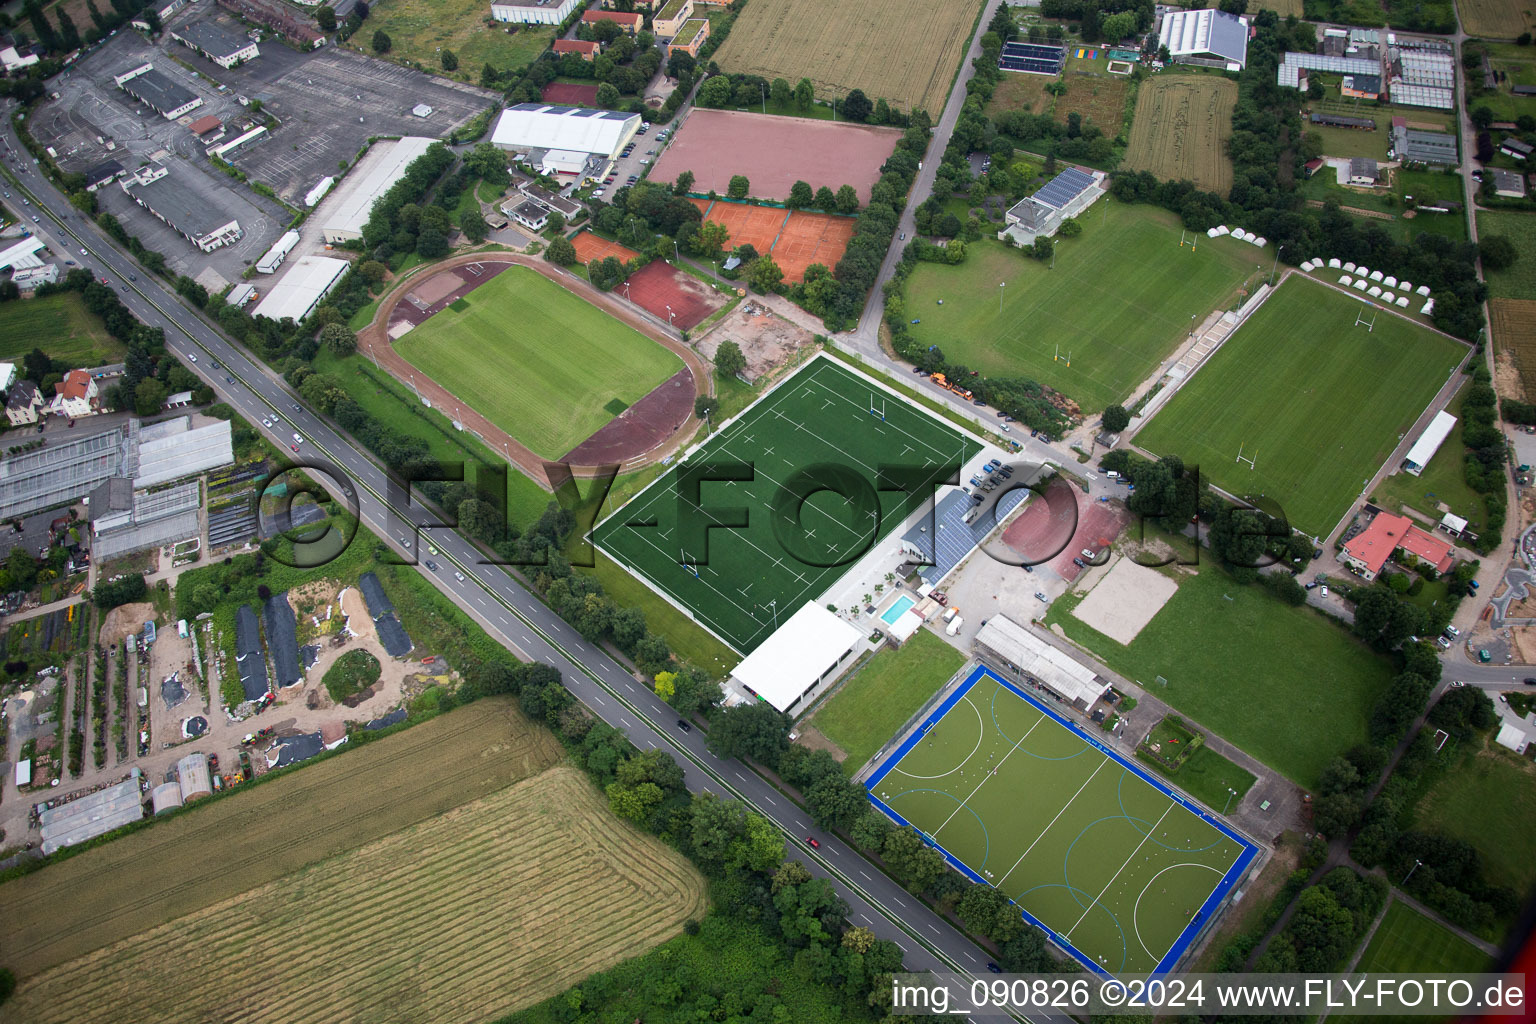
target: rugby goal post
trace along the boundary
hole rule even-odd
[[[1236,457],[1236,462],[1240,464],[1245,463],[1249,465],[1251,471],[1256,469],[1256,450],[1246,458],[1243,453],[1245,445],[1240,443],[1240,450]]]
[[[1192,252],[1196,251],[1197,243],[1198,233],[1194,236],[1189,236],[1186,229],[1181,229],[1180,245],[1181,249],[1187,244]]]
[[[1357,327],[1364,325],[1369,333],[1373,333],[1374,324],[1377,316],[1377,308],[1371,305],[1372,312],[1368,320],[1363,311],[1357,311],[1357,317],[1354,326]]]

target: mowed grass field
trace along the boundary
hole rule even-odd
[[[568,763],[472,803],[87,955],[27,982],[11,1011],[35,1023],[114,1019],[142,1022],[185,1020],[192,1005],[201,1019],[350,1020],[374,1012],[394,1021],[485,1020],[535,1003],[671,937],[707,909],[703,880],[680,853],[620,821],[580,769]],[[361,774],[346,783],[355,790],[377,783]]]
[[[1159,366],[1207,313],[1234,303],[1246,278],[1267,262],[1262,251],[1230,238],[1210,239],[1200,234],[1197,248],[1181,247],[1178,217],[1148,205],[1127,206],[1105,196],[1079,218],[1084,228],[1080,237],[1058,242],[1054,268],[989,239],[969,246],[966,262],[956,266],[920,262],[909,278],[907,312],[913,337],[925,345],[939,345],[947,356],[990,374],[1016,374],[1031,377],[1073,398],[1090,414],[1123,400]],[[1072,363],[1054,358],[1058,348]]]
[[[818,356],[598,526],[592,539],[606,554],[668,596],[737,651],[750,654],[785,619],[827,589],[870,544],[886,537],[933,492],[924,488],[875,490],[880,471],[900,466],[936,480],[943,478],[980,450],[979,443],[831,359]],[[806,473],[816,467],[836,467],[813,477],[822,485],[835,478],[840,490],[812,485]],[[684,494],[695,494],[700,507],[683,515]],[[870,414],[871,400],[883,404],[885,419]],[[684,489],[685,474],[698,483]]]
[[[869,783],[871,797],[911,823],[973,872],[1001,890],[1086,960],[1111,973],[1168,970],[1256,850],[1150,781],[1146,776],[980,667],[954,697],[947,700],[918,737],[881,766]]]
[[[833,5],[815,0],[755,0],[741,14],[714,59],[723,70],[786,78],[792,85],[803,77],[811,79],[819,99],[842,96],[858,87],[872,99],[884,98],[907,111],[919,107],[938,117],[965,52],[981,5],[980,0],[955,0],[937,5],[926,0],[853,0]]]
[[[558,764],[564,750],[548,730],[530,724],[511,700],[491,699],[478,702],[353,751],[177,814],[174,818],[0,886],[0,910],[6,922],[6,963],[24,982],[79,957],[296,874],[320,862],[495,793]]]
[[[1483,500],[1466,482],[1464,469],[1465,447],[1463,440],[1464,419],[1460,413],[1470,382],[1464,384],[1446,408],[1457,417],[1457,425],[1419,476],[1398,472],[1387,477],[1374,489],[1373,496],[1381,507],[1398,514],[1402,505],[1407,505],[1434,519],[1439,519],[1438,504],[1444,503],[1456,514],[1467,518],[1475,533],[1480,527],[1486,511]]]
[[[1198,725],[1228,740],[1303,787],[1313,788],[1328,760],[1368,738],[1369,711],[1392,677],[1392,666],[1312,608],[1286,606],[1258,587],[1239,585],[1214,564],[1194,574],[1178,574],[1179,589],[1128,646],[1118,644],[1070,614],[1082,598],[1074,591],[1056,600],[1045,618],[1121,674],[1140,684]],[[1156,684],[1158,675],[1167,679],[1166,687]]]
[[[543,457],[557,459],[613,418],[604,407],[615,398],[631,406],[683,366],[672,352],[530,269],[513,265],[465,297],[468,309],[447,308],[399,339],[395,346],[403,357]]]
[[[459,70],[450,76],[476,82],[485,63],[503,71],[524,67],[549,46],[554,33],[547,26],[531,25],[485,27],[485,6],[472,0],[382,0],[371,8],[366,33],[360,33],[355,42],[365,46],[375,30],[384,30],[393,43],[389,56],[408,58],[419,62],[433,73],[442,74],[439,48],[451,49],[460,61]],[[507,27],[516,27],[515,33],[507,34]]]
[[[1149,172],[1164,180],[1189,179],[1203,190],[1226,195],[1233,183],[1233,167],[1226,148],[1232,134],[1232,113],[1237,94],[1237,83],[1217,76],[1175,76],[1164,73],[1141,83],[1124,162],[1124,169]]]
[[[1489,957],[1435,921],[1399,900],[1392,900],[1355,970],[1362,972],[1403,973],[1435,973],[1477,972],[1489,968]]]
[[[863,766],[928,699],[965,664],[964,654],[927,629],[919,629],[899,650],[882,649],[817,710],[810,723],[849,754],[843,768],[851,775]]]
[[[1178,455],[1220,488],[1239,496],[1264,496],[1282,508],[1292,526],[1315,536],[1325,536],[1423,412],[1468,349],[1464,345],[1314,281],[1293,274],[1208,360],[1138,434],[1136,444],[1152,453]],[[1373,332],[1354,324],[1359,313],[1376,316]],[[1257,460],[1254,467],[1234,461],[1240,449]]]
[[[1514,889],[1518,893],[1528,893],[1536,882],[1536,765],[1487,740],[1485,748],[1468,751],[1425,795],[1415,812],[1415,827],[1424,831],[1439,832],[1469,843],[1479,851],[1489,881]]]
[[[35,348],[41,348],[52,358],[69,362],[74,366],[87,367],[120,361],[126,351],[123,345],[109,335],[99,318],[88,312],[79,293],[67,292],[41,298],[21,299],[0,305],[0,359],[18,363]]]
[[[1526,396],[1536,395],[1536,300],[1524,299],[1490,298],[1491,329],[1495,347],[1510,353],[1519,372]]]

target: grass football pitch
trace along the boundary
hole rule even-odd
[[[1321,538],[1330,531],[1425,409],[1464,355],[1466,346],[1327,286],[1293,274],[1137,435],[1136,444],[1152,453],[1179,455],[1217,486],[1240,497],[1263,496],[1283,509],[1292,527]],[[1355,324],[1357,314],[1376,317],[1373,331]],[[1256,465],[1235,462],[1240,451]]]
[[[1064,719],[980,667],[871,778],[868,789],[875,803],[921,831],[975,880],[995,886],[1018,904],[1026,916],[1087,965],[1113,974],[1170,969],[1257,854],[1256,848],[1204,813],[1187,804],[1141,770],[1107,751]]]
[[[736,650],[748,654],[782,622],[827,589],[859,556],[933,496],[933,482],[943,480],[980,449],[980,444],[829,358],[814,359],[596,528],[593,540],[605,553],[664,593]],[[884,418],[870,414],[872,401],[884,412]]]
[[[1234,303],[1248,275],[1268,274],[1273,255],[1231,238],[1210,239],[1199,233],[1197,247],[1179,246],[1181,231],[1174,215],[1147,205],[1128,206],[1104,196],[1080,218],[1083,233],[1075,239],[1058,240],[1054,268],[991,239],[970,245],[966,261],[958,266],[918,263],[909,280],[907,315],[914,340],[941,347],[947,357],[993,375],[1018,375],[1032,378],[1074,399],[1089,414],[1125,400],[1211,311]]]
[[[615,398],[630,406],[682,367],[681,360],[672,352],[528,268],[512,266],[397,340],[396,348],[405,359],[544,458],[559,458],[613,418],[605,406]]]
[[[1443,926],[1404,903],[1394,900],[1389,906],[1357,968],[1360,972],[1406,973],[1433,972],[1474,972],[1488,969],[1490,957]]]

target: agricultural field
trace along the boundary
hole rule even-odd
[[[1219,566],[1207,565],[1196,574],[1179,573],[1177,591],[1127,647],[1086,625],[1072,613],[1082,596],[1071,591],[1053,603],[1045,619],[1121,674],[1147,688],[1198,726],[1226,739],[1306,789],[1314,787],[1329,759],[1368,739],[1368,719],[1372,705],[1391,680],[1392,666],[1313,608],[1286,606],[1260,587],[1237,585]],[[1330,723],[1326,730],[1315,727],[1320,720]],[[1297,660],[1296,651],[1307,651],[1307,658]],[[1166,686],[1156,684],[1158,675],[1167,680]]]
[[[81,367],[97,366],[121,360],[126,350],[123,345],[107,333],[101,320],[87,310],[79,293],[67,292],[40,298],[21,299],[0,305],[0,359],[18,362],[35,348],[43,346],[50,357]]]
[[[228,795],[0,886],[8,927],[7,964],[26,985],[55,968],[139,934],[282,881],[334,856],[367,846],[421,822],[492,795],[558,764],[564,750],[549,731],[526,720],[511,700],[483,700],[374,743]]]
[[[1151,205],[1127,206],[1105,196],[1079,219],[1084,229],[1078,238],[1058,241],[1053,268],[991,239],[969,245],[966,262],[956,266],[920,262],[909,277],[907,312],[914,340],[941,346],[947,356],[988,373],[1025,375],[1062,392],[1091,414],[1128,397],[1189,334],[1192,319],[1236,304],[1247,278],[1269,273],[1269,261],[1260,250],[1231,238],[1209,239],[1201,233],[1197,248],[1181,247],[1178,217]]]
[[[1536,765],[1482,737],[1430,787],[1414,812],[1414,827],[1421,831],[1441,833],[1466,842],[1478,850],[1488,881],[1526,894],[1536,882]]]
[[[1500,39],[1512,39],[1536,29],[1536,21],[1529,0],[1456,0],[1456,8],[1460,18],[1462,30],[1472,37]]]
[[[1495,235],[1505,236],[1513,243],[1519,255],[1514,265],[1507,270],[1484,273],[1492,298],[1529,299],[1536,294],[1536,215],[1522,212],[1480,210],[1476,212],[1479,238]]]
[[[1304,6],[1302,0],[1253,0],[1251,6],[1254,11],[1263,10],[1274,11],[1282,17],[1294,16],[1298,18],[1302,17],[1304,13]]]
[[[1536,395],[1536,300],[1526,299],[1494,298],[1489,301],[1493,342],[1497,348],[1510,353],[1519,372],[1526,396]]]
[[[872,99],[884,98],[905,111],[921,107],[937,118],[952,86],[982,4],[975,0],[938,4],[917,0],[872,0],[832,6],[813,0],[755,0],[739,15],[727,40],[714,57],[723,70],[786,78],[792,85],[802,77],[810,78],[820,99],[860,88]]]
[[[1081,115],[1084,125],[1092,125],[1100,129],[1109,139],[1114,139],[1122,130],[1127,99],[1132,84],[1129,76],[1117,76],[1104,73],[1069,72],[1060,79],[1068,86],[1068,92],[1056,98],[1053,115],[1058,122],[1065,124],[1070,114],[1075,113]],[[1014,76],[1019,77],[1043,77],[1039,76]]]
[[[142,1022],[185,1020],[190,1010],[206,1019],[344,1020],[370,1008],[387,1007],[392,1020],[485,1020],[532,1004],[672,936],[707,909],[703,880],[680,854],[618,819],[579,768],[567,763],[279,878],[79,957],[22,984],[12,1011],[33,1022],[123,1019]],[[344,789],[390,791],[371,777],[353,773]],[[228,871],[229,833],[222,854],[209,862]],[[398,761],[397,778],[418,768]],[[245,842],[247,848],[269,855],[272,849]],[[484,770],[472,755],[470,771]]]
[[[1162,180],[1190,179],[1203,190],[1226,194],[1233,183],[1233,167],[1226,150],[1232,134],[1232,113],[1238,91],[1236,82],[1213,76],[1179,76],[1166,74],[1141,82],[1123,166],[1126,170],[1149,171]]]
[[[403,357],[544,458],[558,458],[610,421],[609,405],[616,399],[628,407],[680,369],[682,361],[672,352],[527,267],[512,266],[397,340],[396,348]]]
[[[851,775],[861,768],[896,732],[966,661],[960,652],[931,631],[922,628],[897,650],[882,649],[849,679],[817,710],[810,723],[848,755],[842,766]]]
[[[1384,463],[1466,354],[1467,346],[1326,285],[1294,274],[1242,325],[1138,434],[1138,446],[1158,454],[1176,454],[1199,469],[1212,484],[1239,496],[1264,496],[1282,508],[1292,527],[1314,536],[1325,536],[1343,516],[1363,485]],[[1355,324],[1360,314],[1376,317],[1373,331]],[[1257,460],[1254,465],[1235,462],[1239,453]]]
[[[380,29],[393,41],[390,57],[417,61],[433,73],[442,74],[439,49],[451,49],[459,61],[459,70],[449,75],[467,81],[478,81],[481,68],[487,63],[502,71],[519,68],[530,62],[549,46],[554,34],[548,26],[498,24],[493,28],[486,27],[486,7],[475,0],[383,0],[372,7],[365,30],[355,38],[361,45]]]

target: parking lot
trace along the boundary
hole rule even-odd
[[[193,62],[205,66],[232,91],[261,102],[264,111],[279,120],[271,138],[234,157],[234,162],[254,180],[266,184],[291,204],[302,205],[303,197],[324,177],[337,174],[339,161],[352,162],[369,138],[408,135],[442,138],[500,97],[497,93],[449,81],[343,50],[328,48],[305,55],[277,43],[263,44],[260,59],[227,71],[194,56]],[[418,103],[433,108],[425,119],[411,114]]]
[[[291,216],[278,204],[212,168],[202,144],[185,126],[195,119],[212,113],[232,127],[239,119],[250,117],[231,91],[205,76],[192,73],[134,32],[121,32],[54,82],[57,97],[39,106],[30,126],[35,139],[56,149],[59,164],[67,171],[83,172],[110,158],[130,171],[149,161],[166,164],[177,183],[209,205],[229,212],[238,220],[245,235],[237,242],[206,255],[140,207],[114,185],[97,191],[99,208],[114,215],[149,248],[161,252],[176,273],[190,273],[212,290],[240,279],[241,271],[260,256],[283,231]],[[112,76],[126,67],[148,60],[159,72],[200,96],[204,105],[175,121],[168,121],[115,87]],[[163,43],[191,56],[192,52],[169,40]]]
[[[650,165],[643,161],[650,161],[652,165],[664,146],[663,140],[659,139],[659,133],[668,130],[667,126],[652,125],[651,129],[640,129],[647,134],[638,134],[631,138],[629,155],[621,157],[615,161],[614,168],[610,173],[614,180],[601,185],[607,195],[627,184],[627,178],[632,174],[638,179],[643,178]]]

